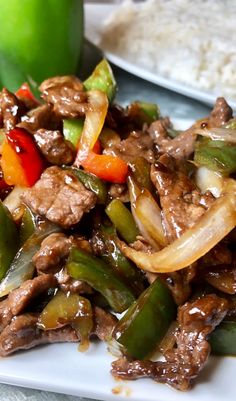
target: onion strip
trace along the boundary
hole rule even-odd
[[[96,142],[103,127],[107,112],[108,108],[108,100],[106,94],[101,91],[97,90],[87,91],[89,108],[86,113],[85,120],[78,148],[78,151],[74,165],[75,164],[78,168],[82,161],[86,160],[90,151],[93,149],[95,142]]]
[[[141,221],[142,224],[145,228],[149,236],[159,245],[163,247],[167,245],[167,241],[164,232],[162,224],[161,210],[155,200],[147,189],[143,189],[141,194],[138,197],[134,205],[135,210],[137,218]]]
[[[222,128],[213,128],[209,129],[205,128],[204,129],[196,130],[195,133],[202,136],[210,138],[213,140],[223,141],[225,142],[236,143],[236,129]]]
[[[228,179],[225,183],[225,190],[221,197],[215,200],[212,206],[200,219],[193,228],[189,229],[179,238],[158,252],[151,254],[137,251],[121,242],[120,246],[126,257],[130,258],[138,267],[149,272],[160,273],[168,273],[176,271],[186,267],[193,263],[208,252],[230,232],[236,225],[236,181]]]

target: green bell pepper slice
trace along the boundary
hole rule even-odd
[[[38,85],[46,78],[57,75],[75,74],[82,50],[83,36],[83,0],[49,0],[45,1],[39,0],[0,0],[0,72],[0,80],[2,84],[12,91],[16,91],[24,81],[35,81]]]
[[[69,259],[66,266],[67,272],[72,278],[85,281],[93,288],[102,294],[106,299],[113,310],[120,313],[127,309],[131,305],[135,298],[130,288],[122,282],[120,278],[114,274],[114,272],[110,266],[102,260],[87,253],[79,249],[73,248],[70,253]]]
[[[4,277],[9,268],[12,261],[17,251],[18,247],[18,234],[16,226],[8,209],[7,209],[0,200],[0,281]]]
[[[25,205],[24,208],[24,212],[23,214],[19,232],[20,242],[21,247],[35,231],[37,226],[36,221],[36,217],[30,209],[30,208]]]
[[[103,250],[100,255],[102,259],[108,262],[112,266],[114,270],[133,291],[135,296],[139,296],[144,289],[143,278],[140,272],[132,262],[128,259],[125,256],[121,251],[118,245],[117,241],[118,239],[114,227],[105,227],[103,225],[97,233],[99,239],[103,244]]]
[[[79,180],[85,187],[93,192],[97,195],[98,204],[106,204],[108,192],[107,191],[107,187],[105,182],[104,182],[96,176],[83,170],[79,169],[75,167],[68,167],[66,166],[62,168],[64,168],[72,172]]]
[[[127,243],[131,243],[135,241],[137,236],[139,232],[133,217],[131,213],[128,209],[120,200],[116,199],[113,199],[106,208],[105,211],[108,216],[115,227],[117,231],[121,236]]]
[[[129,163],[129,166],[131,171],[131,175],[132,177],[141,189],[144,188],[148,189],[149,192],[154,193],[155,191],[150,176],[150,164],[146,159],[142,157],[138,157],[133,161]]]
[[[89,300],[83,297],[78,294],[69,293],[65,293],[61,291],[58,291],[45,307],[39,316],[38,325],[41,329],[46,330],[56,329],[65,325],[71,324],[74,329],[78,332],[80,339],[80,345],[79,350],[84,351],[88,348],[89,344],[89,337],[94,325],[93,320],[93,313],[91,304]]]
[[[202,138],[197,144],[194,156],[194,162],[198,165],[203,165],[215,171],[220,173],[225,176],[229,175],[236,171],[236,146],[232,144],[227,144],[222,141],[213,140],[206,138]]]
[[[90,77],[89,77],[83,82],[84,86],[87,91],[94,90],[100,90],[106,94],[110,103],[111,103],[115,96],[117,87],[115,79],[110,65],[106,59],[103,59],[95,68]]]
[[[63,122],[63,134],[66,140],[70,141],[74,146],[76,148],[77,145],[81,136],[84,124],[84,119],[82,118],[78,119],[64,119]]]
[[[9,294],[9,292],[20,286],[24,281],[32,278],[35,270],[35,268],[32,262],[32,258],[39,249],[42,242],[47,236],[53,233],[60,231],[60,228],[54,224],[47,221],[41,222],[36,231],[33,233],[19,250],[15,256],[8,270],[6,275],[3,279],[0,284],[0,298],[4,296]]]
[[[117,324],[113,333],[113,338],[118,342],[123,353],[128,356],[140,360],[148,358],[154,352],[166,333],[171,323],[176,318],[176,306],[174,302],[170,291],[164,283],[157,278],[141,295],[131,306],[126,313]]]
[[[211,352],[216,355],[236,355],[236,321],[230,320],[225,320],[214,330],[209,339],[209,342],[211,346]]]

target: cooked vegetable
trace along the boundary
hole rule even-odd
[[[113,336],[120,345],[123,353],[130,357],[137,359],[144,359],[148,357],[156,350],[158,345],[166,333],[171,323],[175,318],[176,310],[175,305],[170,292],[166,286],[157,278],[152,285],[146,289],[128,310],[125,315],[121,318],[114,330]]]
[[[215,330],[211,335],[209,341],[211,346],[211,350],[213,354],[220,355],[236,355],[236,321],[230,320],[224,320]]]
[[[75,167],[64,167],[67,169],[73,172],[74,175],[83,183],[85,187],[93,192],[97,195],[99,205],[100,204],[105,204],[107,200],[107,188],[105,183],[95,175],[84,171]]]
[[[24,205],[24,210],[21,222],[21,224],[19,232],[20,243],[21,245],[22,246],[35,231],[37,226],[36,219],[36,217],[28,207]]]
[[[85,162],[90,152],[93,148],[98,138],[104,124],[105,119],[107,112],[108,106],[108,102],[106,94],[98,90],[88,91],[88,103],[90,107],[86,114],[85,120],[78,148],[78,152],[76,157],[75,164],[78,167]]]
[[[209,190],[215,197],[219,197],[221,194],[223,187],[223,178],[221,174],[210,169],[205,166],[202,166],[197,169],[195,176],[196,183],[198,188],[204,193]]]
[[[131,175],[132,177],[140,188],[145,188],[149,190],[151,193],[153,190],[153,185],[150,178],[150,164],[146,159],[142,157],[139,157],[132,161],[129,165],[131,171]]]
[[[84,82],[84,86],[87,91],[95,90],[99,90],[107,94],[110,103],[111,102],[115,96],[116,90],[116,82],[111,68],[107,60],[103,59],[96,67],[92,73],[90,77],[87,78]]]
[[[1,10],[0,21],[1,30],[0,35],[0,80],[3,86],[8,87],[11,91],[16,91],[24,81],[34,81],[39,84],[43,79],[56,75],[74,74],[76,69],[82,49],[83,31],[83,2],[79,0],[47,0],[43,6],[41,0],[20,0],[11,0],[7,1],[1,0],[0,5]]]
[[[1,164],[5,181],[10,185],[16,185],[24,187],[32,186],[39,178],[44,168],[44,162],[40,153],[33,140],[31,135],[25,130],[21,128],[16,128],[6,133],[6,140],[2,146],[2,153]]]
[[[193,263],[210,250],[236,226],[236,185],[234,180],[229,180],[225,186],[224,191],[221,197],[215,200],[214,204],[200,219],[192,228],[187,230],[182,236],[160,251],[150,254],[137,251],[123,243],[121,249],[127,257],[131,259],[138,267],[151,272],[166,273],[176,271],[188,266]]]
[[[7,209],[0,200],[0,280],[3,278],[9,268],[12,261],[17,251],[18,245],[18,235],[16,226],[14,222],[8,209]]]
[[[79,145],[79,141],[83,130],[84,123],[84,119],[80,118],[81,119],[64,119],[63,122],[63,132],[65,139],[67,139],[69,141],[76,147]]]
[[[236,143],[236,129],[232,129],[229,127],[225,127],[221,128],[215,128],[207,129],[205,128],[201,130],[196,130],[196,132],[197,134],[211,139],[215,141],[220,141],[232,143]]]
[[[149,124],[161,117],[160,116],[159,107],[155,104],[146,102],[135,101],[137,102],[131,103],[128,107],[128,113],[133,116],[132,117],[135,121],[138,127],[141,129],[144,123]]]
[[[80,350],[85,352],[88,348],[89,344],[89,336],[93,328],[93,314],[91,305],[89,300],[79,295],[80,294],[64,293],[59,290],[56,294],[49,302],[40,314],[38,322],[38,326],[44,330],[49,330],[58,328],[71,323],[78,333],[80,340]]]
[[[107,300],[109,304],[115,312],[119,312],[120,313],[127,309],[135,299],[131,290],[122,281],[119,277],[115,275],[113,269],[106,263],[100,259],[84,252],[84,251],[75,248],[71,250],[69,261],[66,266],[69,275],[75,279],[85,281],[93,288],[102,294]]]
[[[34,272],[35,268],[32,262],[32,256],[39,250],[42,240],[51,234],[60,231],[59,227],[49,222],[45,222],[40,224],[36,232],[32,234],[30,238],[26,241],[22,248],[18,251],[13,260],[6,275],[3,279],[0,284],[0,298],[4,296],[9,294],[14,289],[19,287],[24,281],[33,277]]]
[[[124,256],[119,247],[117,243],[118,238],[115,232],[115,228],[106,227],[102,226],[98,233],[99,241],[102,241],[104,249],[101,253],[102,258],[108,262],[115,270],[120,276],[133,290],[135,295],[139,295],[144,289],[143,285],[143,281],[139,271],[131,261]]]
[[[114,225],[116,229],[121,236],[126,242],[131,243],[135,241],[137,236],[139,233],[136,225],[131,213],[127,208],[120,200],[116,199],[113,199],[105,209],[106,213]]]
[[[161,210],[155,200],[147,189],[143,189],[141,194],[137,198],[133,205],[135,212],[136,216],[139,220],[145,229],[148,234],[148,239],[150,236],[157,246],[163,247],[167,245],[167,241],[162,224]]]
[[[90,152],[86,160],[81,164],[87,171],[96,175],[101,179],[114,183],[125,183],[127,178],[128,172],[128,168],[127,164],[123,160],[118,157],[110,155],[100,155]]]
[[[15,95],[21,100],[25,101],[27,103],[29,100],[31,105],[33,104],[36,107],[40,104],[38,100],[36,98],[32,92],[30,87],[28,83],[26,82],[24,82],[16,92]]]
[[[198,165],[207,167],[219,173],[224,175],[228,175],[236,171],[236,145],[217,140],[206,139],[199,142],[196,148],[194,158],[194,162]]]

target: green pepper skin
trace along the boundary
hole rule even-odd
[[[136,104],[140,107],[141,111],[145,114],[146,118],[146,121],[144,122],[150,123],[160,118],[160,112],[158,107],[156,104],[145,102],[136,102]]]
[[[126,313],[118,323],[113,332],[113,338],[120,344],[122,352],[126,355],[133,358],[141,360],[149,357],[155,350],[167,331],[171,323],[176,318],[176,307],[169,289],[158,279],[156,279],[151,286],[147,288],[128,310]]]
[[[26,206],[23,207],[25,207],[22,219],[19,233],[20,241],[20,245],[23,245],[34,232],[35,232],[36,228],[36,220],[34,215],[30,209]]]
[[[99,238],[99,241],[102,241],[104,246],[104,251],[100,256],[105,260],[113,267],[115,272],[128,284],[133,291],[135,296],[139,296],[144,289],[143,280],[142,276],[140,272],[131,261],[124,256],[119,247],[117,243],[117,237],[113,228],[112,233],[110,228],[102,227],[97,234]]]
[[[150,164],[146,159],[142,157],[138,157],[133,161],[129,163],[129,166],[131,171],[131,175],[132,177],[141,189],[145,188],[149,190],[149,192],[154,193],[155,191],[150,176]]]
[[[16,226],[14,222],[8,209],[7,209],[0,200],[0,281],[4,277],[17,251],[19,241],[18,240],[18,234]]]
[[[84,124],[84,119],[82,118],[80,119],[67,119],[63,120],[63,134],[66,140],[70,141],[74,146],[75,147],[77,146],[82,133],[83,128]]]
[[[41,242],[48,236],[53,233],[60,231],[60,228],[54,224],[49,222],[41,223],[37,230],[33,233],[19,250],[15,256],[6,275],[0,284],[0,298],[4,296],[9,294],[9,292],[17,288],[26,280],[32,278],[34,273],[35,267],[32,262],[32,258],[36,252],[40,249]]]
[[[94,90],[100,90],[106,94],[110,103],[111,103],[115,96],[117,87],[115,79],[111,68],[109,62],[108,64],[107,60],[103,59],[95,68],[90,77],[89,76],[85,82],[84,80],[84,86],[87,91]]]
[[[133,217],[131,213],[127,208],[120,200],[116,199],[113,199],[106,208],[105,211],[108,216],[112,222],[118,232],[121,236],[127,243],[131,243],[135,241],[136,240],[136,236],[139,235],[139,232]]]
[[[199,141],[196,147],[194,158],[194,162],[198,165],[203,165],[215,171],[220,173],[225,176],[226,176],[236,171],[236,146],[232,144],[227,144],[222,141],[211,140],[207,138],[203,138],[203,139]]]
[[[211,335],[209,339],[209,342],[211,346],[211,352],[216,355],[236,355],[236,321],[223,321],[214,331]]]
[[[85,281],[93,288],[102,294],[107,300],[113,310],[120,313],[126,310],[133,302],[135,298],[130,288],[123,283],[118,276],[116,276],[110,266],[102,260],[87,253],[79,249],[71,249],[69,260],[66,266],[68,273],[72,278]]]
[[[2,84],[12,91],[16,91],[25,80],[30,81],[32,80],[39,84],[46,78],[57,75],[63,75],[75,73],[81,53],[83,36],[83,0],[11,0],[0,0],[0,80]]]
[[[97,195],[98,203],[99,204],[106,204],[108,192],[107,191],[107,187],[105,183],[100,179],[96,176],[83,170],[79,169],[75,167],[66,167],[64,168],[72,172],[82,183],[85,187],[93,192]]]

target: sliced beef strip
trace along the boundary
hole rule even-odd
[[[0,332],[1,332],[3,328],[7,326],[11,321],[13,317],[13,313],[12,312],[7,298],[0,302]]]
[[[88,242],[84,238],[75,236],[72,235],[68,237],[62,233],[52,233],[42,241],[39,251],[33,256],[32,261],[37,269],[38,273],[43,273],[58,272],[64,264],[67,257],[68,257],[71,247],[74,246],[81,248],[81,249],[90,250],[90,246]]]
[[[105,154],[109,154],[117,156],[127,162],[130,162],[134,160],[138,157],[144,157],[148,162],[153,163],[155,159],[154,151],[153,146],[153,140],[147,132],[137,131],[132,131],[128,137],[128,138],[121,141],[109,147],[102,152]]]
[[[210,112],[210,117],[208,121],[209,126],[214,127],[220,127],[229,121],[233,116],[233,112],[232,108],[231,108],[223,97],[218,97],[211,113]]]
[[[8,303],[13,315],[15,316],[23,312],[24,309],[28,306],[32,299],[36,297],[50,288],[55,288],[57,285],[57,281],[53,274],[49,274],[47,275],[42,275],[26,281],[18,288],[11,292],[8,297]]]
[[[12,93],[5,88],[4,87],[0,93],[0,126],[4,127],[6,130],[10,130],[14,128],[20,121],[21,116],[26,112],[25,108],[22,102]]]
[[[209,192],[202,194],[198,191],[194,183],[178,168],[174,158],[169,155],[165,154],[161,156],[156,164],[151,166],[151,178],[153,183],[157,189],[160,197],[160,203],[162,208],[164,229],[169,242],[171,242],[180,237],[187,229],[192,227],[211,205],[214,201],[213,195]],[[187,300],[191,291],[189,283],[194,277],[196,270],[195,264],[181,271],[166,275],[162,275],[171,290],[177,304],[181,304]]]
[[[160,201],[164,217],[164,223],[167,236],[170,242],[179,237],[183,234],[185,230],[192,227],[212,204],[215,198],[213,196],[210,192],[202,194],[198,191],[195,185],[182,171],[178,169],[174,159],[169,155],[165,154],[161,156],[156,164],[151,166],[151,178],[153,183],[157,189],[160,197]]]
[[[17,351],[23,349],[27,349],[43,344],[51,343],[68,342],[78,342],[78,337],[74,329],[73,330],[70,326],[66,326],[55,330],[50,330],[46,331],[40,330],[37,326],[38,318],[38,314],[25,314],[13,318],[10,324],[7,326],[5,328],[0,335],[0,356],[4,357]]]
[[[71,164],[75,157],[75,150],[73,146],[70,142],[66,140],[61,132],[57,130],[49,130],[41,128],[42,129],[37,130],[34,136],[36,142],[42,153],[48,162],[55,165]]]
[[[112,363],[112,373],[115,378],[120,378],[128,380],[136,379],[142,377],[149,377],[160,383],[166,383],[179,390],[185,391],[190,388],[192,384],[192,380],[196,378],[207,362],[210,352],[210,346],[207,340],[208,336],[223,319],[227,313],[228,307],[228,303],[225,299],[217,297],[216,295],[208,295],[192,302],[188,302],[180,308],[178,313],[179,329],[176,333],[176,348],[167,351],[165,355],[166,361],[162,362],[142,361],[129,361],[125,358],[121,358]]]
[[[96,195],[92,192],[86,189],[82,183],[70,172],[63,170],[55,166],[53,166],[46,169],[39,180],[33,187],[24,192],[22,199],[34,212],[63,227],[68,228],[78,223],[81,219],[84,213],[88,212],[95,206],[96,200]]]
[[[114,328],[118,320],[115,316],[108,312],[97,306],[95,306],[94,309],[94,318],[95,328],[93,332],[93,334],[97,336],[101,341],[106,341],[110,339]]]
[[[69,292],[81,294],[89,294],[93,293],[93,290],[90,286],[90,285],[83,281],[74,279],[70,277],[67,273],[65,268],[62,268],[60,271],[55,274],[55,276],[57,279],[59,287],[62,291],[66,293]]]
[[[33,134],[39,129],[42,128],[52,130],[57,130],[62,128],[62,122],[55,113],[52,106],[47,104],[43,104],[34,109],[30,110],[27,114],[22,117],[20,122],[16,125],[19,127],[24,128]]]
[[[42,275],[26,281],[18,288],[12,291],[6,299],[0,302],[0,331],[9,324],[13,317],[22,313],[25,309],[31,302],[35,298],[49,289],[57,287],[57,280],[53,275],[49,274],[50,275]]]
[[[128,189],[126,184],[111,184],[109,190],[108,189],[109,196],[113,199],[118,199],[124,203],[129,202],[129,196]]]
[[[195,126],[190,127],[188,130],[184,131],[177,136],[173,139],[169,138],[167,129],[171,126],[169,118],[164,118],[159,120],[154,121],[150,126],[148,130],[151,138],[153,139],[159,153],[166,153],[178,160],[184,160],[189,158],[194,151],[195,142],[197,137],[194,132]]]
[[[59,116],[63,118],[76,118],[84,115],[89,108],[87,101],[87,94],[83,90],[83,85],[77,77],[73,76],[61,76],[48,79],[41,84],[40,89],[42,93],[42,98],[49,104],[53,105],[53,109],[55,113]]]

